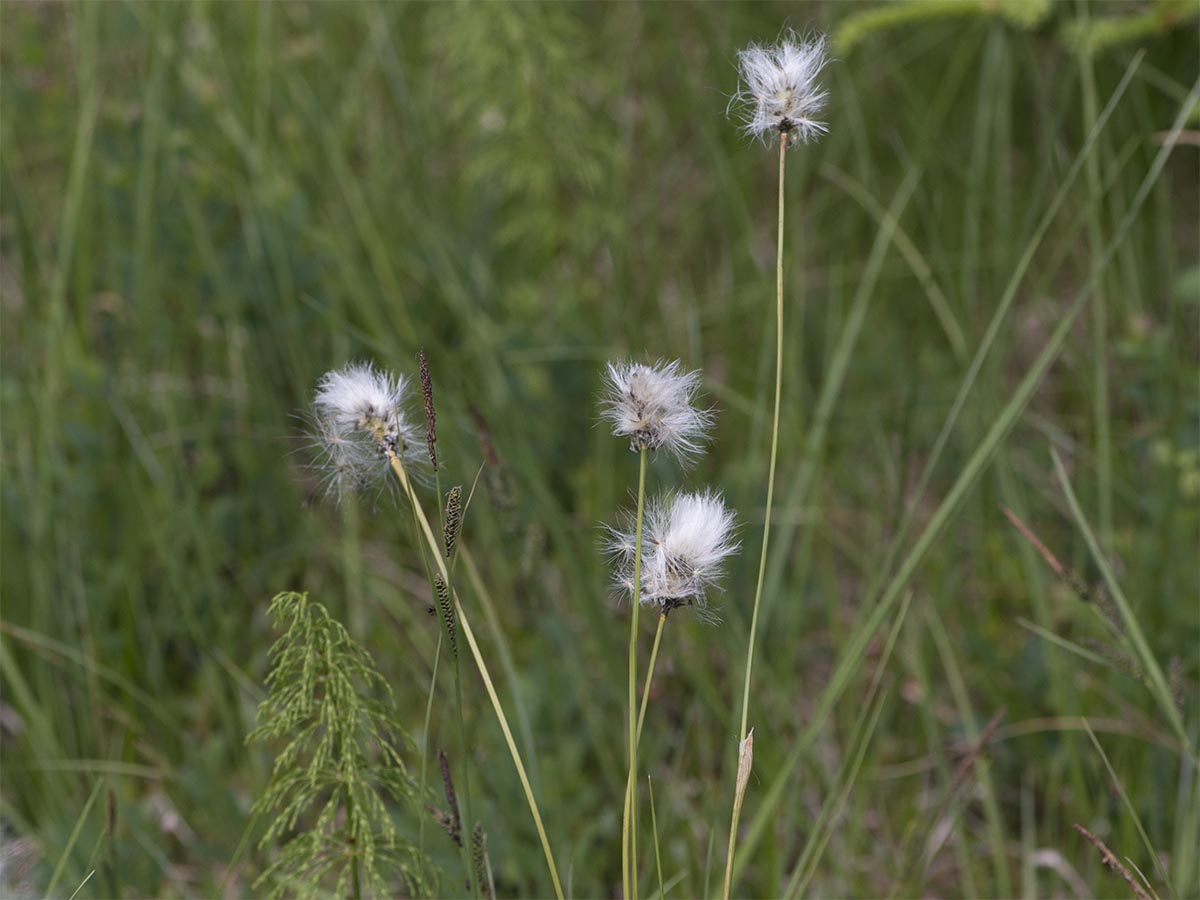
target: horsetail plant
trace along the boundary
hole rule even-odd
[[[636,896],[636,782],[638,730],[637,720],[636,668],[642,558],[643,522],[648,452],[664,449],[683,464],[702,453],[713,419],[711,411],[696,406],[695,401],[701,382],[699,371],[686,371],[679,360],[652,364],[629,362],[609,362],[605,372],[601,416],[611,424],[614,436],[629,438],[631,451],[639,453],[639,468],[636,509],[630,540],[631,619],[628,658],[628,752],[629,766],[622,821],[622,874],[625,897]]]
[[[399,837],[385,802],[415,803],[415,787],[400,752],[413,746],[393,712],[391,691],[370,657],[328,613],[323,605],[309,601],[307,594],[284,592],[274,597],[267,614],[286,631],[271,648],[272,668],[267,680],[269,693],[258,709],[258,725],[246,741],[286,740],[275,761],[268,786],[253,808],[256,815],[274,815],[259,845],[265,848],[282,840],[278,854],[253,887],[267,887],[275,897],[325,896],[331,889],[337,896],[390,895],[397,876],[404,881],[406,890],[427,895],[426,857]]]
[[[776,284],[776,354],[771,446],[763,534],[747,650],[739,738],[739,750],[747,740],[748,712],[758,618],[767,562],[775,483],[781,404],[783,361],[783,277],[785,161],[789,146],[813,140],[827,132],[827,125],[816,118],[826,104],[827,93],[816,80],[827,61],[824,36],[804,40],[791,31],[785,31],[773,46],[751,45],[738,53],[740,85],[730,104],[742,107],[743,132],[767,143],[778,134],[778,194]],[[741,803],[737,790],[732,812],[724,886],[724,900],[729,898]]]

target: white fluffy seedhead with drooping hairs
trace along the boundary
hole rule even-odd
[[[703,610],[707,609],[707,596],[716,586],[723,573],[725,560],[741,548],[734,536],[736,516],[726,505],[719,493],[707,488],[704,492],[668,494],[651,501],[645,514],[639,599],[642,604],[666,612],[685,606]],[[634,593],[634,569],[636,549],[636,523],[627,516],[622,528],[609,530],[608,550],[614,562],[614,586],[631,597]]]
[[[700,371],[686,371],[678,360],[669,362],[659,361],[650,365],[632,362],[609,362],[606,369],[602,417],[611,423],[614,435],[629,438],[632,451],[665,449],[684,463],[703,452],[714,417],[711,410],[697,407],[695,403],[702,381]]]
[[[825,105],[828,94],[816,81],[827,62],[825,36],[817,35],[804,40],[788,29],[773,46],[752,45],[738,52],[740,85],[730,104],[742,106],[743,132],[766,142],[771,134],[787,134],[790,143],[806,143],[828,132],[826,124],[816,118]]]
[[[326,373],[319,382],[313,399],[311,440],[317,455],[317,466],[322,471],[326,492],[340,498],[344,492],[369,489],[387,478],[389,451],[409,464],[423,460],[421,430],[407,421],[404,411],[407,389],[407,380],[367,362],[356,362]]]

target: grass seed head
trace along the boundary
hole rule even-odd
[[[454,608],[447,583],[441,575],[437,574],[434,578],[435,593],[438,607],[442,618],[452,656],[457,657],[457,622]]]
[[[487,837],[480,822],[476,822],[472,832],[472,862],[476,881],[479,886],[480,896],[486,900],[491,900],[493,895],[489,873],[490,866],[488,858],[487,845]]]
[[[451,840],[458,846],[462,847],[462,836],[461,821],[456,791],[447,757],[443,749],[438,748],[438,758],[448,810],[441,822]]]
[[[444,522],[444,547],[446,556],[448,560],[453,554],[462,524],[462,486],[455,486],[449,491],[446,502]]]
[[[425,352],[422,348],[418,353],[419,373],[424,409],[426,417],[426,429],[427,447],[430,463],[435,472],[438,468],[438,463],[436,449],[437,434],[436,427],[436,412],[433,399],[433,392],[431,376]]]

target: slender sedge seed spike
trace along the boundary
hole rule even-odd
[[[435,472],[438,468],[438,463],[436,449],[437,434],[436,429],[436,412],[434,407],[432,381],[425,353],[423,348],[418,352],[419,374],[427,426],[426,433],[429,460]]]
[[[709,489],[703,492],[668,495],[653,500],[647,507],[644,524],[640,599],[642,604],[666,612],[682,606],[691,606],[704,610],[707,605],[707,595],[717,584],[722,575],[725,560],[737,552],[741,546],[734,540],[735,514],[726,507],[720,494]],[[627,521],[624,528],[610,530],[608,549],[615,562],[614,583],[618,590],[633,596],[633,574],[636,536],[631,523]]]
[[[341,369],[328,372],[320,379],[313,399],[311,440],[316,451],[318,466],[324,473],[326,491],[339,497],[346,491],[363,490],[381,483],[388,475],[388,451],[407,461],[416,462],[422,458],[418,442],[418,429],[407,421],[403,409],[407,385],[405,379],[378,368],[373,363],[351,363]]]
[[[816,118],[825,105],[828,94],[816,81],[827,62],[825,36],[819,35],[806,40],[787,30],[773,46],[751,45],[738,53],[740,84],[729,105],[742,106],[743,133],[767,142],[770,134],[787,134],[790,144],[808,142],[828,132],[826,124]]]
[[[480,822],[476,822],[472,834],[472,858],[475,878],[480,890],[480,896],[486,900],[491,900],[492,896],[488,874],[487,849],[486,835]]]
[[[435,593],[438,607],[443,621],[452,655],[457,658],[456,614],[450,596],[447,583],[441,575],[437,574],[434,578]]]
[[[438,755],[448,810],[447,818],[443,823],[448,835],[454,843],[461,847],[462,843],[461,821],[457,797],[447,757],[443,749],[439,748]]]
[[[605,390],[601,416],[612,424],[613,435],[629,438],[632,451],[665,449],[683,463],[703,452],[714,417],[711,410],[695,407],[695,400],[703,379],[699,371],[686,371],[679,360],[667,362],[661,360],[652,365],[630,362],[609,362],[605,374]]]
[[[461,526],[462,510],[461,502],[462,496],[462,486],[455,486],[448,493],[445,510],[444,537],[444,549],[448,559],[452,556],[454,551]]]

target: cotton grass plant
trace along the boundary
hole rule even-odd
[[[411,470],[427,460],[437,470],[436,431],[430,372],[422,354],[421,379],[426,417],[425,436],[405,415],[407,380],[369,363],[354,363],[326,373],[319,381],[313,402],[314,438],[329,490],[339,496],[345,491],[374,487],[391,475],[413,514],[424,559],[433,561],[431,583],[450,650],[455,682],[456,708],[463,759],[464,803],[472,841],[460,840],[465,872],[476,897],[481,893],[480,860],[485,857],[484,836],[472,819],[468,757],[457,641],[459,633],[466,639],[508,746],[537,830],[558,899],[563,897],[557,869],[542,819],[520,754],[468,618],[453,586],[452,575],[456,547],[461,547],[462,491],[452,491],[447,514],[441,524],[439,541],[415,490]],[[421,791],[425,786],[427,747],[422,760]]]
[[[646,510],[646,473],[649,452],[663,450],[685,466],[701,454],[708,440],[714,413],[695,404],[702,378],[698,371],[686,371],[680,361],[660,361],[650,364],[627,361],[610,362],[605,369],[601,416],[611,425],[613,436],[629,439],[630,450],[640,456],[635,512],[626,518],[625,528],[609,529],[608,550],[614,561],[614,585],[630,599],[631,612],[628,658],[628,770],[622,819],[622,876],[624,897],[637,897],[637,763],[641,729],[658,650],[669,611],[689,604],[704,609],[705,595],[718,578],[723,560],[738,549],[730,536],[734,520],[717,494],[709,492],[659,498]],[[645,605],[660,611],[640,713],[637,702],[637,646],[640,608]],[[644,541],[648,537],[652,548],[645,554]]]
[[[817,80],[827,61],[824,37],[820,35],[805,39],[788,30],[771,46],[752,44],[738,53],[740,85],[730,104],[740,107],[744,134],[778,146],[778,197],[776,275],[776,356],[771,445],[761,550],[754,596],[746,658],[739,735],[739,768],[752,757],[747,752],[749,706],[758,621],[767,564],[772,519],[779,438],[784,348],[784,303],[783,272],[786,153],[790,146],[814,140],[829,129],[818,117],[826,104],[827,94]],[[730,895],[739,817],[747,778],[739,770],[731,818],[724,886],[725,899]]]

